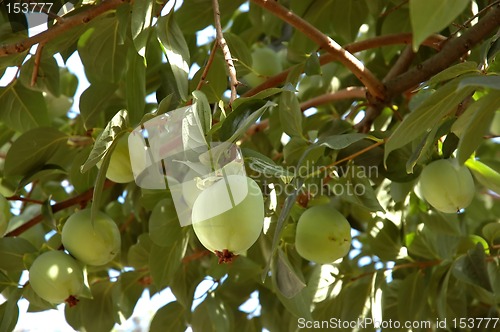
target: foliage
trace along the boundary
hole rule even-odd
[[[102,210],[116,222],[121,234],[121,253],[106,265],[85,269],[90,292],[75,307],[65,306],[66,321],[76,330],[106,332],[130,317],[144,289],[153,295],[169,287],[177,299],[158,310],[151,321],[150,331],[183,331],[189,326],[195,331],[294,331],[314,321],[345,322],[363,318],[401,323],[391,330],[407,330],[404,322],[427,321],[435,325],[412,331],[437,330],[436,322],[444,321],[449,330],[492,331],[500,327],[500,152],[491,124],[500,107],[500,86],[500,1],[474,0],[401,0],[250,0],[186,0],[179,2],[160,0],[73,1],[75,8],[60,17],[50,16],[47,32],[28,38],[26,16],[10,13],[5,1],[0,4],[0,75],[10,67],[19,69],[14,79],[0,90],[0,194],[10,202],[10,210],[1,208],[0,224],[7,219],[10,223],[0,242],[0,312],[0,331],[12,331],[17,324],[19,298],[28,299],[32,312],[54,309],[54,305],[39,298],[22,276],[41,253],[61,249],[61,230],[67,218],[89,205],[93,216]],[[170,190],[147,189],[131,183],[114,183],[104,178],[118,139],[150,120],[191,104],[204,142],[236,143],[243,152],[247,174],[256,180],[264,195],[266,222],[257,243],[230,264],[218,264],[218,258],[203,247],[190,226],[181,227]],[[299,257],[295,247],[295,228],[302,213],[311,206],[329,204],[345,216],[353,229],[353,241],[349,255],[331,264],[318,265]],[[471,204],[459,213],[446,214],[435,210],[423,199],[416,186],[421,171],[433,160],[451,158],[466,166],[474,176],[476,191]],[[260,46],[276,52],[285,71],[271,77],[258,77],[263,83],[255,88],[245,85],[244,76],[256,72],[251,51]],[[78,54],[90,84],[75,103],[78,78],[65,67],[69,58]],[[198,45],[197,35],[216,20],[221,24],[225,38]],[[193,306],[195,288],[204,280],[214,281],[198,306]],[[261,310],[248,314],[238,308],[253,294],[257,295]],[[229,90],[236,87],[239,98],[229,100]],[[214,15],[213,4],[218,2],[220,15]],[[228,59],[234,60],[234,71],[227,67]],[[374,331],[377,326],[369,325],[362,330]],[[55,1],[55,13],[63,3]]]

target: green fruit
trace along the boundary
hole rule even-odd
[[[490,131],[492,135],[499,136],[500,134],[500,111],[496,111],[490,127]]]
[[[470,172],[466,166],[458,164],[457,160],[453,159],[443,159],[432,162],[425,167],[422,172],[419,179],[421,193],[426,201],[437,210],[446,213],[455,213],[461,209],[466,207],[471,203],[475,193],[474,181]]]
[[[252,87],[256,87],[265,81],[268,77],[276,75],[282,71],[282,63],[279,55],[271,49],[266,47],[261,47],[254,50],[252,54],[252,72],[244,76],[244,80]]]
[[[128,183],[134,180],[130,158],[129,150],[128,145],[128,135],[124,135],[120,137],[113,151],[111,156],[109,165],[106,173],[106,177],[110,180],[117,183]],[[98,168],[100,168],[102,161],[100,161],[97,165]]]
[[[295,244],[299,255],[308,260],[321,264],[331,263],[347,255],[351,246],[351,228],[349,223],[343,215],[335,209],[327,205],[320,205],[309,208],[301,215],[297,224]]]
[[[29,270],[29,281],[32,288],[41,298],[49,302],[57,304],[66,301],[71,305],[75,303],[75,298],[83,291],[84,285],[84,277],[82,269],[76,261],[68,255],[61,251],[50,251],[44,253],[36,258]]]
[[[90,208],[78,212],[69,217],[63,227],[62,232],[62,243],[69,253],[82,262],[89,265],[100,266],[108,263],[115,257],[120,250],[121,242],[119,229],[111,218],[102,212],[98,212],[94,221],[94,225],[92,225]]]
[[[193,206],[195,201],[199,195],[203,191],[198,188],[195,178],[201,176],[193,170],[189,170],[186,174],[183,179],[182,184],[182,195],[186,203],[189,207]]]
[[[229,175],[202,191],[194,203],[192,213],[193,229],[201,243],[212,252],[222,252],[226,250],[233,254],[240,254],[249,249],[258,238],[263,227],[264,213],[264,206],[262,192],[255,181],[242,175]]]
[[[0,196],[0,236],[1,238],[4,234],[7,228],[10,217],[10,205],[6,198],[1,195]]]

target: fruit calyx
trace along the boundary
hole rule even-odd
[[[71,295],[64,301],[70,306],[68,307],[73,307],[77,305],[79,301],[80,300],[75,297],[76,296]]]
[[[225,263],[232,263],[238,256],[227,249],[223,249],[222,251],[215,250],[214,252],[217,257],[219,258],[218,263],[218,264]]]

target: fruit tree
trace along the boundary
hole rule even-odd
[[[145,319],[150,331],[285,331],[338,329],[345,331],[500,331],[500,0],[85,0],[40,2],[24,0],[3,0],[0,6],[0,332],[22,328],[20,304],[29,302],[28,312],[63,311],[67,323],[78,331],[107,332],[132,318],[139,298],[171,291],[173,300]],[[198,285],[212,285],[200,295]]]

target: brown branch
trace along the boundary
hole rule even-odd
[[[39,43],[35,53],[34,64],[31,80],[31,87],[34,87],[36,84],[38,76],[40,64],[41,62],[41,58],[44,46],[45,46],[45,42],[40,42],[42,43]]]
[[[364,99],[366,96],[366,88],[353,86],[354,87],[349,87],[335,92],[322,95],[312,98],[300,104],[301,111],[304,111],[312,107],[314,107],[335,101],[347,99]]]
[[[229,102],[229,106],[231,107],[232,103],[237,97],[237,93],[236,88],[240,84],[237,78],[236,72],[231,53],[228,46],[226,41],[223,35],[221,23],[220,18],[220,10],[218,0],[212,0],[213,9],[214,13],[214,18],[215,26],[217,37],[217,41],[223,53],[228,71],[230,81],[230,85],[231,95]]]
[[[428,79],[448,67],[456,61],[473,47],[494,31],[500,24],[500,3],[491,8],[487,14],[475,25],[466,31],[459,37],[449,39],[443,46],[442,50],[417,66],[402,74],[386,82],[387,93],[389,98],[401,93]]]
[[[348,44],[343,47],[351,53],[355,53],[369,49],[398,44],[405,44],[410,45],[412,42],[412,33],[402,33],[398,34],[393,34],[375,37],[369,39]],[[261,84],[254,88],[253,88],[242,95],[244,97],[250,97],[266,89],[277,86],[281,83],[285,81],[289,73],[294,67],[292,67],[276,75],[271,77]],[[435,49],[440,50],[442,42],[446,40],[446,37],[439,35],[432,35],[421,44]],[[337,60],[336,57],[328,53],[319,57],[320,66]]]
[[[267,0],[252,0],[253,2],[269,11],[284,21],[288,23],[303,33],[313,41],[318,44],[320,48],[325,50],[337,58],[337,60],[347,67],[367,88],[370,94],[377,99],[385,100],[385,88],[381,81],[368,69],[363,64],[363,63],[348,51],[342,47],[311,24],[281,5],[277,1]]]
[[[61,202],[57,203],[52,206],[52,212],[55,213],[70,207],[74,205],[80,204],[84,202],[87,202],[92,199],[93,195],[93,187],[85,192],[77,196],[73,197]],[[5,237],[10,237],[17,236],[44,220],[44,215],[40,214],[31,219],[27,222],[15,229],[8,233],[3,236]],[[108,188],[114,185],[116,183],[106,180],[104,184],[103,190]]]
[[[500,3],[500,0],[496,1],[495,1],[486,6],[474,15],[461,25],[460,24],[460,28],[458,29],[450,35],[450,37],[454,36],[459,32],[465,28],[475,19],[486,12],[488,9]]]
[[[108,11],[116,8],[122,4],[130,0],[107,0],[79,14],[67,18],[63,21],[55,25],[46,31],[13,44],[0,45],[0,57],[1,57],[23,52],[27,50],[32,46],[41,43],[45,43],[74,27],[80,25],[85,24],[100,15]]]
[[[217,41],[216,43],[215,41],[211,51],[208,59],[199,81],[197,85],[196,90],[200,90],[205,82],[207,76],[210,68],[212,64],[215,57],[216,52],[218,45]]]
[[[42,205],[44,204],[44,202],[39,200],[32,199],[28,197],[16,196],[12,196],[10,197],[6,197],[7,200],[12,201],[18,201],[32,203]]]

